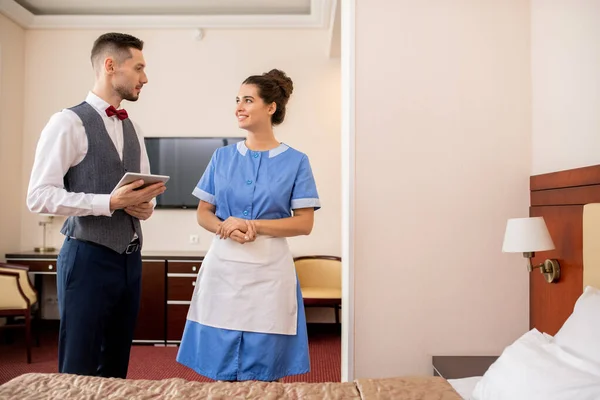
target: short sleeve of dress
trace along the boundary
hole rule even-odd
[[[211,204],[216,205],[215,198],[215,167],[217,155],[217,151],[215,151],[212,156],[207,167],[198,183],[191,194],[203,201],[207,202]]]
[[[291,205],[292,209],[308,208],[313,207],[315,211],[321,208],[320,200],[319,199],[316,184],[309,161],[307,156],[305,155],[302,159],[297,173],[292,192]]]

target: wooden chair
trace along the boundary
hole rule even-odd
[[[25,328],[26,345],[27,355],[27,364],[31,363],[31,348],[32,314],[32,308],[38,301],[37,293],[33,287],[30,281],[27,273],[29,268],[25,266],[15,265],[0,263],[0,317],[24,317],[24,323],[20,324],[8,324],[0,328]]]
[[[317,255],[313,256],[304,256],[295,258],[294,261],[303,297],[304,307],[330,307],[334,309],[336,325],[340,323],[339,316],[339,311],[341,307],[342,282],[341,269],[341,258],[336,256],[330,256]]]

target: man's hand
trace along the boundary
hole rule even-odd
[[[130,215],[141,220],[147,220],[153,213],[154,209],[153,205],[149,202],[145,202],[140,204],[126,207],[124,211]]]
[[[116,190],[112,195],[110,199],[110,210],[113,211],[119,209],[123,209],[132,206],[150,202],[155,197],[163,193],[166,189],[165,183],[161,182],[150,185],[143,189],[135,190],[142,186],[144,182],[143,180],[138,180],[122,187]]]

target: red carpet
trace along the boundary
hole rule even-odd
[[[55,331],[43,334],[41,340],[40,347],[32,347],[32,364],[26,364],[26,353],[23,339],[15,339],[13,343],[6,344],[3,336],[4,332],[0,332],[0,384],[4,383],[15,377],[25,373],[36,372],[57,373],[57,336]],[[131,353],[128,376],[131,379],[150,379],[155,380],[178,377],[188,380],[207,382],[211,380],[197,374],[192,370],[183,366],[175,361],[177,347],[159,347],[144,345],[134,345]],[[309,332],[309,344],[311,364],[311,373],[284,378],[284,382],[339,382],[341,373],[341,340],[339,332],[330,329],[316,328],[310,327]],[[17,330],[12,333],[22,335],[21,331]]]

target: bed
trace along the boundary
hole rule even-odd
[[[290,399],[317,400],[338,399],[357,400],[392,399],[415,400],[462,400],[447,381],[438,377],[411,377],[376,379],[360,379],[353,382],[339,383],[284,383],[240,382],[236,383],[216,382],[208,383],[192,382],[177,378],[154,381],[150,380],[129,380],[60,374],[47,374],[34,373],[22,375],[0,386],[0,399],[38,400],[51,399],[124,399],[139,400],[162,399],[168,400],[183,399]]]
[[[499,358],[484,375],[459,379],[451,379],[447,381],[464,400],[571,400],[600,400],[600,202],[582,205],[581,219],[580,223],[567,218],[565,223],[580,226],[582,239],[581,255],[583,267],[581,273],[583,283],[579,290],[580,294],[571,308],[571,312],[553,335],[541,331],[534,327],[505,349]],[[558,235],[561,242],[564,233]],[[550,321],[550,326],[557,321]]]

